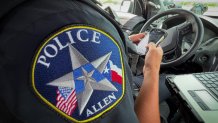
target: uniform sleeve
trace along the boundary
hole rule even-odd
[[[63,27],[67,27],[70,25],[89,25],[99,27],[101,27],[101,33],[106,35],[105,31],[118,42],[114,43],[119,46],[121,50],[124,54],[122,42],[115,28],[108,20],[98,13],[93,13],[94,10],[79,2],[61,1],[63,2],[46,0],[44,1],[32,1],[31,3],[27,3],[19,7],[6,18],[1,25],[3,25],[2,32],[3,32],[0,36],[1,46],[0,44],[0,49],[3,61],[0,67],[0,80],[1,86],[0,93],[1,103],[5,106],[3,110],[9,114],[22,122],[27,122],[36,123],[41,122],[64,123],[70,121],[75,121],[68,117],[74,117],[78,114],[74,114],[66,116],[67,112],[58,111],[53,106],[47,105],[47,102],[45,101],[35,93],[32,83],[32,76],[31,71],[33,68],[34,60],[37,56],[38,51],[42,48],[48,46],[53,47],[45,43],[53,34],[63,34],[57,31]],[[99,123],[110,122],[130,122],[134,123],[138,122],[134,109],[134,102],[130,85],[131,77],[131,73],[129,69],[127,60],[122,56],[124,58],[122,62],[125,76],[125,92],[122,100],[111,109],[104,113],[104,116],[100,115],[93,121]],[[86,51],[78,50],[78,48],[75,44],[75,48],[86,58],[86,62],[88,61],[95,63],[94,61],[102,56],[106,56],[103,51],[99,51],[99,56],[90,57],[89,55],[85,55]],[[86,67],[89,69],[86,65],[83,70],[84,75],[86,73],[92,74],[92,71],[85,71]],[[64,88],[65,90],[60,89],[59,92],[65,92],[68,90]],[[119,66],[119,63],[114,62],[113,66]],[[50,101],[56,101],[56,97],[49,100]],[[96,37],[91,41],[98,42]],[[54,77],[62,75],[54,73]],[[88,48],[92,46],[91,45],[87,45],[83,46]],[[82,37],[82,42],[88,37]],[[89,28],[88,32],[96,29]],[[40,69],[39,74],[45,72]],[[87,32],[83,30],[84,35]],[[98,36],[98,33],[92,34]],[[75,52],[78,52],[75,50],[71,50]],[[101,72],[100,68],[97,69]],[[58,50],[61,50],[60,46]],[[61,58],[64,55],[60,55]],[[70,60],[70,57],[66,59]],[[52,76],[46,77],[51,78]]]

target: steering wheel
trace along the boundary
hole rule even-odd
[[[147,31],[148,28],[152,28],[151,25],[152,23],[162,17],[172,15],[177,15],[181,16],[185,18],[185,22],[181,24],[177,25],[166,30],[165,30],[168,34],[166,38],[164,40],[160,45],[162,48],[164,52],[163,61],[162,59],[161,67],[165,67],[174,66],[181,64],[188,60],[196,51],[201,43],[203,39],[204,31],[203,25],[199,17],[197,16],[193,13],[187,10],[181,9],[172,9],[165,11],[158,14],[154,16],[145,23],[142,28],[140,32],[144,32]],[[185,35],[189,34],[191,33],[195,33],[194,41],[193,42],[189,49],[184,53],[183,54],[182,45],[182,40]]]

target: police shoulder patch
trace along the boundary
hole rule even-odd
[[[112,37],[102,30],[89,26],[72,25],[64,28],[55,33],[45,40],[41,47],[39,49],[34,59],[32,70],[32,83],[33,89],[37,96],[47,104],[51,108],[68,119],[75,122],[88,122],[96,119],[110,110],[120,102],[124,94],[125,81],[124,77],[124,69],[121,49],[116,41]]]

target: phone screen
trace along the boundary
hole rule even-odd
[[[149,42],[152,42],[157,43],[164,35],[164,39],[167,35],[167,34],[164,30],[156,28],[152,29],[149,33]]]

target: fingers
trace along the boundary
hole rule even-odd
[[[133,40],[133,43],[138,43],[141,39],[145,37],[146,34],[144,33],[138,33],[140,34],[136,34],[129,36],[129,38],[132,42]]]
[[[149,49],[147,50],[150,50],[156,48],[156,45],[152,42],[151,42],[145,47]]]
[[[146,47],[148,48],[148,52],[151,52],[155,50],[161,55],[163,55],[163,50],[160,46],[156,46],[156,44],[152,42],[150,42]]]
[[[148,47],[154,48],[155,46],[156,48],[156,44],[152,42],[151,41],[148,45]]]
[[[135,35],[140,38],[144,38],[145,34],[146,33],[140,33]]]
[[[162,56],[163,54],[163,50],[161,46],[158,46],[157,49],[160,53]]]

